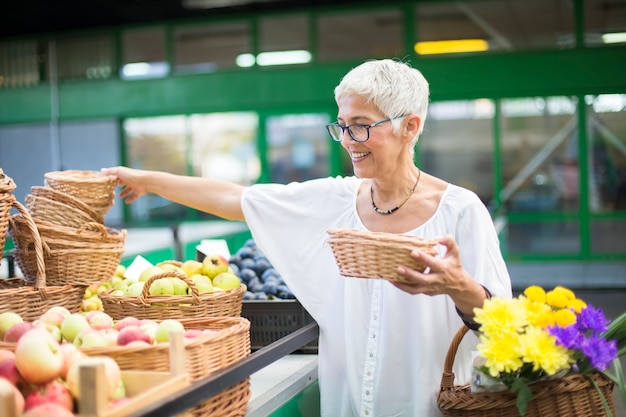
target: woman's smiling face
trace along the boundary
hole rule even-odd
[[[371,178],[396,166],[402,147],[401,140],[393,133],[391,122],[386,122],[369,129],[369,139],[365,142],[358,142],[353,140],[347,131],[344,131],[341,142],[342,147],[349,153],[353,166],[355,176],[362,178]],[[366,98],[358,95],[346,95],[338,100],[339,109],[337,122],[342,125],[362,124],[369,125],[388,118],[368,102]]]

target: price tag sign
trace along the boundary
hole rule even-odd
[[[231,255],[226,240],[222,239],[205,239],[201,240],[200,244],[196,246],[197,251],[205,256],[218,255],[224,256],[223,257],[228,260]]]

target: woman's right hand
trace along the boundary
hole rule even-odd
[[[148,191],[142,179],[146,178],[145,171],[138,170],[120,166],[116,167],[104,168],[101,169],[101,173],[113,176],[117,178],[118,185],[123,188],[121,189],[119,196],[124,199],[128,205],[136,200],[142,195],[146,194]]]

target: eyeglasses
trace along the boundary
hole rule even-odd
[[[369,139],[370,133],[370,129],[386,122],[408,116],[408,114],[406,114],[382,120],[369,125],[363,124],[342,125],[338,123],[327,124],[326,127],[333,140],[340,142],[346,129],[347,129],[350,136],[355,142],[365,142]]]

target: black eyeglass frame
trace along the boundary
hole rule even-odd
[[[386,122],[401,118],[407,117],[410,114],[405,114],[389,118],[370,124],[361,124],[357,123],[349,125],[342,125],[336,122],[332,123],[326,125],[327,130],[332,139],[337,142],[341,141],[346,129],[347,129],[351,139],[357,142],[362,143],[367,141],[370,137],[370,129],[379,125]],[[367,137],[362,140],[356,138],[350,128],[354,126],[358,126],[365,129],[367,133]],[[337,127],[341,128],[341,137],[337,138],[334,137],[331,131],[331,127]]]

